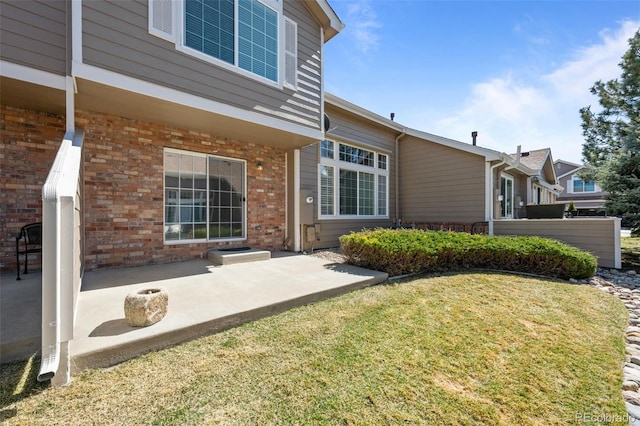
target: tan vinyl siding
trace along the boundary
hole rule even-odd
[[[399,148],[400,164],[400,192],[401,215],[403,223],[420,222],[470,222],[483,221],[485,217],[485,158],[480,156],[410,137],[401,140]]]
[[[298,74],[299,90],[295,92],[287,89],[280,89],[176,50],[175,44],[148,34],[148,13],[146,0],[115,2],[90,1],[83,2],[83,59],[85,63],[128,76],[251,111],[258,112],[316,129],[320,129],[321,69],[321,43],[319,26],[313,19],[302,2],[285,2],[284,14],[298,23]]]
[[[353,219],[319,219],[318,210],[319,195],[318,180],[318,144],[301,149],[301,189],[312,191],[315,202],[314,207],[314,223],[320,224],[320,231],[317,235],[319,239],[313,247],[320,248],[335,247],[339,246],[339,237],[354,231],[358,231],[364,228],[387,227],[392,225],[392,219],[369,219],[365,217],[361,217]],[[393,177],[389,175],[389,181],[390,185],[389,190],[390,217],[392,217],[394,209],[394,194]]]
[[[516,214],[515,210],[519,208],[519,202],[522,202],[524,207],[528,202],[528,196],[533,197],[533,194],[529,194],[529,188],[528,190],[529,181],[527,176],[521,174],[512,175],[514,178],[514,214]],[[516,215],[515,218],[519,218]]]
[[[320,225],[320,231],[317,235],[319,240],[314,244],[314,248],[339,247],[339,237],[354,231],[359,231],[364,228],[387,227],[391,226],[395,212],[395,158],[393,152],[396,133],[384,127],[361,118],[340,109],[335,108],[331,105],[326,105],[326,112],[331,120],[331,132],[326,135],[327,139],[373,150],[387,155],[389,173],[387,182],[389,203],[388,212],[389,218],[371,219],[364,216],[351,219],[334,218],[326,219],[319,219],[319,185],[318,181],[319,143],[301,149],[301,190],[311,190],[315,201],[314,210],[314,222]]]
[[[587,218],[576,218],[572,219],[510,220],[494,221],[494,234],[499,235],[533,235],[556,239],[578,248],[591,252],[598,257],[599,266],[620,268],[620,219],[614,218],[593,219]]]
[[[563,174],[568,173],[573,170],[576,170],[577,168],[576,166],[565,163],[561,161],[559,161],[555,164],[555,169],[557,177],[558,176],[565,175]]]
[[[333,105],[327,104],[324,109],[331,121],[330,130],[326,135],[327,139],[332,139],[341,140],[346,143],[357,144],[358,142],[365,147],[382,152],[394,150],[394,141],[397,133],[389,129],[361,118],[350,115],[340,109],[334,107]]]
[[[1,6],[0,21],[0,37],[2,44],[0,51],[0,59],[32,68],[60,75],[66,75],[66,2],[62,0],[37,1],[31,0],[3,1]]]

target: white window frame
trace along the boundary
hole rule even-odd
[[[500,177],[501,182],[500,189],[501,187],[500,195],[504,197],[501,201],[500,209],[501,219],[513,219],[514,217],[515,205],[514,207],[515,197],[515,181],[513,176],[506,174],[501,174]],[[511,201],[511,211],[507,213],[507,197],[509,197]],[[511,182],[511,190],[508,194],[506,188],[507,181]],[[503,184],[503,178],[504,180],[504,187]]]
[[[226,157],[170,148],[164,148],[163,153],[163,207],[162,212],[163,234],[163,243],[166,245],[173,245],[218,242],[246,241],[248,237],[247,232],[248,228],[247,203],[246,199],[247,195],[247,161],[242,159]],[[207,237],[203,239],[177,240],[166,240],[164,231],[165,227],[166,187],[164,155],[170,153],[181,155],[187,155],[206,159],[206,174],[207,178],[206,191],[206,209],[207,219],[206,223],[207,231]],[[210,229],[209,214],[210,203],[209,194],[210,190],[209,183],[209,158],[214,158],[243,163],[243,214],[243,222],[242,237],[209,238]]]
[[[583,189],[586,182],[591,182],[593,181],[586,181],[582,179],[577,175],[572,175],[570,181],[569,179],[570,187],[568,188],[568,192],[574,194],[591,194],[599,192],[601,192],[601,190],[595,182],[593,182],[594,185],[594,190],[592,191],[585,191],[585,190],[577,192],[575,189],[574,183],[577,179],[583,182]]]
[[[234,35],[235,39],[234,48],[234,64],[231,64],[185,45],[185,1],[171,0],[148,0],[149,22],[149,33],[160,38],[173,42],[178,51],[201,60],[268,85],[281,89],[285,88],[296,91],[298,87],[298,65],[297,60],[298,44],[297,23],[283,14],[283,0],[255,0],[272,10],[277,13],[278,30],[277,82],[242,68],[238,65],[238,0],[234,0]],[[171,10],[173,17],[165,19],[161,24],[153,22],[154,11],[162,7],[164,13],[167,1],[171,1],[171,7],[166,10]],[[287,26],[293,26],[294,32],[295,46],[287,50],[286,37],[286,30]],[[293,82],[286,78],[286,67],[288,61],[294,61],[295,73]],[[171,32],[165,29],[168,22],[172,23]]]
[[[321,200],[318,204],[318,217],[323,220],[328,219],[389,219],[389,198],[390,182],[389,175],[390,153],[377,151],[369,147],[359,146],[333,139],[326,140],[333,143],[333,158],[323,157],[320,152],[320,144],[318,144],[318,155],[320,159],[317,170],[318,184],[318,193],[322,201],[321,170],[322,166],[333,168],[333,209],[334,213],[331,215],[322,214]],[[362,172],[374,175],[373,202],[373,215],[350,214],[348,215],[340,214],[340,170],[347,170],[359,173]],[[339,160],[339,145],[345,145],[351,147],[370,151],[374,153],[373,166],[369,166],[352,163]],[[379,176],[385,176],[386,180],[386,190],[384,203],[386,214],[382,215],[378,215],[379,199]],[[380,155],[386,156],[386,169],[380,169],[378,160]],[[358,201],[360,196],[360,189],[358,184]]]

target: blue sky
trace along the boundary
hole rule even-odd
[[[528,1],[387,0],[328,0],[346,28],[325,45],[325,89],[335,95],[385,117],[394,112],[396,121],[410,127],[465,142],[471,142],[471,131],[478,130],[478,145],[513,154],[521,144],[523,151],[551,147],[554,158],[580,163],[583,140],[579,108],[590,105],[597,109],[597,99],[588,91],[595,81],[619,78],[621,57],[628,48],[628,40],[640,27],[640,0]]]

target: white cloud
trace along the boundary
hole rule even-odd
[[[572,95],[587,98],[588,89],[598,80],[607,80],[618,77],[620,73],[619,65],[622,56],[629,46],[628,41],[640,27],[640,22],[624,21],[618,30],[614,32],[608,29],[601,31],[600,35],[602,43],[581,48],[575,54],[575,58],[564,64],[557,70],[543,77],[542,80],[552,85],[554,89],[566,96]]]
[[[628,48],[628,41],[640,26],[640,22],[624,21],[616,31],[607,30],[600,32],[600,43],[578,49],[572,59],[551,72],[529,81],[518,80],[521,76],[513,71],[507,75],[474,84],[471,88],[471,95],[465,100],[463,108],[458,112],[436,122],[433,132],[464,141],[469,141],[472,129],[479,132],[478,141],[479,145],[506,152],[515,152],[517,145],[522,145],[523,150],[551,147],[555,159],[560,158],[580,163],[583,140],[579,112],[580,107],[597,104],[597,99],[590,94],[589,89],[598,80],[606,81],[620,76],[619,64],[621,57]]]
[[[379,40],[378,29],[382,27],[382,23],[378,19],[377,15],[370,1],[368,0],[359,0],[349,4],[345,21],[346,27],[345,32],[350,35],[354,39],[356,46],[361,53],[366,53],[378,46]]]

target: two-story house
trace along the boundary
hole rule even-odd
[[[211,2],[203,0],[71,1],[16,1],[3,2],[0,25],[0,58],[2,125],[2,150],[0,174],[2,233],[2,270],[15,269],[15,246],[11,238],[24,223],[42,220],[41,189],[65,132],[83,146],[83,189],[84,267],[90,269],[166,262],[202,256],[210,246],[240,244],[276,250],[295,238],[287,227],[288,205],[297,203],[299,194],[291,192],[298,168],[296,151],[324,138],[323,45],[344,27],[326,0],[300,1],[268,0],[226,0]]]
[[[584,166],[563,160],[557,160],[554,164],[560,183],[565,189],[558,197],[558,201],[564,202],[568,204],[573,202],[578,215],[581,216],[605,216],[605,211],[604,206],[606,193],[593,181],[585,181],[577,174]]]

